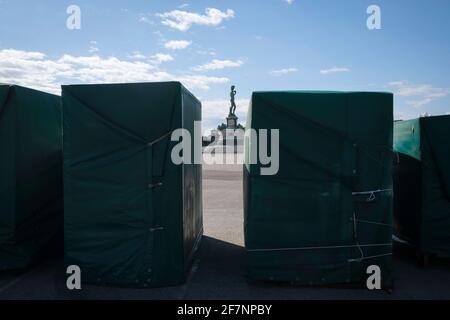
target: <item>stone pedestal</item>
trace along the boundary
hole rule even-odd
[[[236,129],[238,126],[238,120],[237,116],[233,115],[229,115],[227,118],[227,129]]]
[[[244,127],[239,124],[238,117],[233,114],[229,114],[226,119],[226,123],[222,123],[217,129],[216,133],[220,133],[220,136],[216,139],[214,143],[209,146],[208,145],[208,149],[214,149],[215,152],[226,153],[243,153],[243,134],[238,134],[236,130],[244,130]]]

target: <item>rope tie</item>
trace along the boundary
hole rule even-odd
[[[366,202],[372,202],[376,200],[376,194],[384,192],[390,192],[394,190],[392,189],[381,189],[377,190],[369,191],[357,192],[353,192],[352,194],[353,196],[358,195],[366,195],[370,196],[366,199]]]

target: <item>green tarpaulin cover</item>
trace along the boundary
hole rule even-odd
[[[178,82],[156,83],[63,86],[64,169],[65,213],[65,260],[67,265],[78,265],[81,269],[83,282],[126,287],[149,287],[175,285],[183,282],[202,234],[201,165],[188,164],[176,165],[171,161],[171,151],[178,142],[171,142],[171,134],[174,129],[185,128],[193,135],[194,121],[201,121],[201,103]]]
[[[450,257],[450,116],[438,116],[395,122],[394,130],[394,149],[399,155],[394,167],[395,203],[394,201],[395,235],[402,240],[406,241],[415,246],[421,253],[429,253]]]
[[[60,97],[18,86],[0,84],[0,270],[23,268],[30,266],[43,257],[62,253],[62,229],[63,225],[62,202],[62,125]]]
[[[378,265],[381,269],[383,286],[391,285],[392,253],[392,151],[393,95],[386,93],[332,92],[315,92],[289,91],[285,92],[257,92],[253,94],[247,121],[247,129],[280,129],[279,172],[271,176],[260,175],[263,164],[250,164],[249,149],[257,142],[253,136],[245,141],[246,159],[244,170],[244,189],[245,233],[248,273],[251,278],[262,280],[287,281],[310,285],[363,282],[367,279],[367,266]]]

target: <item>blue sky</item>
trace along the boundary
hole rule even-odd
[[[59,84],[180,80],[204,103],[204,127],[213,128],[227,114],[230,85],[236,84],[238,92],[238,113],[244,121],[248,102],[252,91],[289,89],[389,91],[395,93],[395,118],[412,118],[426,112],[436,115],[450,113],[450,0],[347,0],[343,1],[327,0],[262,0],[217,1],[211,0],[182,1],[132,0],[70,0],[0,0],[0,82],[11,82],[57,93]],[[366,27],[367,7],[376,3],[381,9],[382,30],[370,30]],[[81,30],[69,30],[66,26],[67,15],[66,10],[69,5],[78,5],[81,10]]]

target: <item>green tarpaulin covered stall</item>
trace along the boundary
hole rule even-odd
[[[0,85],[0,270],[24,268],[36,263],[41,257],[62,254],[62,229],[63,225],[62,202],[62,123],[60,97],[14,85]]]
[[[65,264],[81,266],[83,282],[126,287],[153,287],[179,284],[183,282],[202,234],[201,165],[188,164],[176,165],[171,161],[171,151],[177,142],[171,142],[171,133],[176,129],[185,128],[194,136],[194,121],[201,121],[201,103],[178,82],[156,83],[63,86],[64,171],[65,211]]]
[[[394,174],[395,200],[394,204],[395,234],[400,240],[405,241],[417,248],[419,253],[426,254],[430,253],[445,257],[450,257],[450,116],[438,116],[395,122],[394,128],[394,149],[398,154],[398,158],[394,162]]]
[[[253,94],[247,120],[247,129],[280,129],[279,173],[269,176],[261,175],[262,163],[252,164],[249,153],[256,141],[254,136],[248,135],[245,142],[246,162],[244,169],[244,187],[245,237],[248,273],[251,278],[261,280],[286,281],[309,285],[366,282],[368,265],[378,265],[381,269],[383,286],[391,286],[392,252],[392,154],[393,96],[387,93],[331,92],[293,92],[257,92]]]

